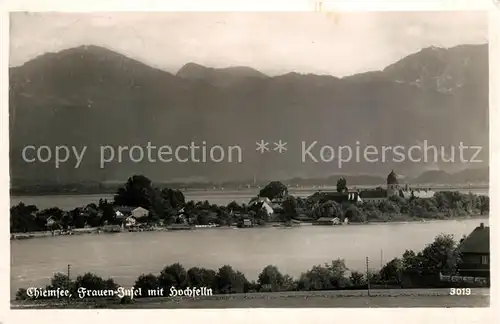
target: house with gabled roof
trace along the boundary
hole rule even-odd
[[[478,277],[482,277],[489,278],[490,274],[490,233],[489,228],[482,223],[477,227],[460,243],[458,248],[461,256],[461,261],[457,268],[461,276]]]

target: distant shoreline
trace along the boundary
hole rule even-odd
[[[100,190],[89,190],[69,191],[21,192],[11,189],[10,193],[10,197],[32,197],[55,196],[76,196],[99,195],[114,195],[120,186],[115,186],[117,187],[100,188]],[[433,185],[429,184],[425,185],[416,184],[411,187],[416,189],[429,188],[432,190],[438,190],[442,191],[449,190],[478,190],[489,189],[489,184],[477,184],[468,186],[463,184],[456,185],[446,184],[439,185],[435,184]],[[215,188],[211,187],[178,187],[176,186],[172,188],[178,189],[184,192],[244,192],[259,189],[259,187],[242,188],[234,187]],[[302,191],[308,191],[315,190],[317,191],[334,189],[336,187],[332,185],[318,185],[312,186],[289,186],[289,190]],[[360,189],[376,188],[378,185],[359,185],[353,186],[353,190]]]

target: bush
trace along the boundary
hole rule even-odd
[[[313,267],[312,269],[302,274],[298,282],[297,286],[299,290],[315,290],[338,289],[344,288],[350,281],[345,277],[345,273],[347,270],[344,260],[339,259],[331,262],[331,264],[326,264],[323,266],[318,265]]]
[[[341,211],[340,204],[334,201],[330,200],[325,202],[316,207],[313,212],[316,219],[322,217],[341,217]]]
[[[50,288],[50,289],[54,289],[61,288],[59,289],[69,290],[73,287],[73,283],[68,276],[62,273],[55,273],[51,279]]]
[[[21,288],[16,292],[16,296],[15,299],[18,300],[25,300],[30,299],[30,298],[27,293],[27,289],[23,288]]]
[[[393,284],[401,284],[402,280],[403,268],[403,261],[397,258],[395,258],[386,264],[385,264],[380,271],[379,275],[381,280],[386,283]]]
[[[118,286],[113,279],[109,279],[105,280],[102,278],[92,273],[89,272],[77,277],[75,281],[75,288],[77,289],[81,287],[91,290],[110,290],[108,289],[115,290]]]
[[[351,204],[347,209],[345,213],[345,217],[349,219],[350,222],[359,222],[361,223],[366,222],[367,218],[365,213],[359,208],[355,205]]]
[[[137,296],[140,297],[148,297],[147,292],[150,290],[156,290],[159,286],[158,282],[158,278],[154,275],[150,273],[148,274],[141,274],[136,281],[134,285],[134,288],[140,288],[141,290],[141,296]]]
[[[354,271],[352,271],[349,280],[351,285],[357,287],[362,286],[366,284],[366,280],[364,276],[365,275],[360,272]]]
[[[158,277],[158,282],[159,286],[165,289],[169,289],[173,286],[177,289],[182,289],[186,287],[187,283],[187,274],[185,269],[180,263],[176,263],[171,265],[164,268]]]
[[[216,271],[212,270],[198,267],[194,267],[189,269],[187,273],[187,279],[190,286],[196,287],[200,287],[215,288]]]
[[[367,212],[366,217],[368,221],[377,220],[383,219],[382,218],[382,213],[378,210],[371,210]]]
[[[259,275],[257,282],[261,289],[265,289],[265,291],[272,291],[274,292],[282,290],[284,283],[284,277],[279,271],[277,267],[272,265],[267,265],[262,271]]]

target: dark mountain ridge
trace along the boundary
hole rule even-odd
[[[301,162],[301,142],[318,141],[319,145],[380,145],[414,145],[426,140],[435,145],[457,145],[461,142],[484,147],[479,157],[488,165],[488,58],[487,45],[464,45],[446,49],[429,48],[408,56],[384,69],[340,79],[332,76],[291,73],[274,77],[269,77],[251,68],[241,67],[214,69],[192,64],[185,65],[176,75],[154,68],[115,52],[96,46],[83,46],[40,56],[18,67],[10,68],[10,107],[11,176],[13,181],[60,182],[121,180],[134,173],[143,173],[158,181],[194,177],[210,180],[248,179],[256,175],[260,178],[320,177],[341,172],[382,174],[393,168],[412,174],[419,173],[434,164],[444,170],[467,167],[461,163],[413,163],[352,161],[339,167],[336,159],[329,163]],[[135,163],[127,159],[100,167],[100,146],[137,145],[187,145],[192,141],[214,145],[240,145],[244,152],[242,163]],[[75,170],[73,158],[56,169],[53,163],[27,163],[22,160],[22,149],[27,145],[54,147],[58,145],[88,146],[82,164]],[[272,142],[282,139],[289,144],[287,154],[255,154],[255,142],[263,139]]]

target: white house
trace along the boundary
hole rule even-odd
[[[271,215],[274,213],[273,203],[266,197],[257,197],[252,199],[251,199],[249,203],[249,206],[254,206],[258,204],[261,204],[261,209],[265,211],[269,217]]]
[[[138,207],[134,209],[133,209],[131,213],[132,217],[133,217],[136,219],[137,219],[149,216],[149,211],[146,209],[142,207]]]
[[[55,217],[51,216],[47,218],[46,223],[46,227],[51,227],[55,225],[57,221],[56,221]]]

